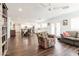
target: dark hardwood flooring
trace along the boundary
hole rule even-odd
[[[7,56],[78,56],[78,51],[77,50],[78,48],[74,46],[73,46],[63,43],[59,42],[56,38],[56,43],[54,47],[46,49],[39,48],[38,45],[38,40],[36,35],[34,34],[29,38],[22,38],[20,34],[21,33],[17,33],[15,38],[11,38],[9,41],[8,46],[9,44],[8,49],[8,51],[6,55]]]

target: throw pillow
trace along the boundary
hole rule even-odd
[[[64,37],[69,37],[71,35],[67,32],[63,32]]]

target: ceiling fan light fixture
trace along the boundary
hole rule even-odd
[[[49,8],[48,11],[51,11],[53,9]]]
[[[62,9],[68,9],[69,7],[70,6],[66,6],[62,7]]]

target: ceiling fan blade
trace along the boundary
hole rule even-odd
[[[39,4],[43,7],[47,7],[45,4],[41,3]]]

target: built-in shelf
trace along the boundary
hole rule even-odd
[[[6,35],[8,33],[4,33],[3,35],[2,33],[2,37]]]
[[[5,50],[3,56],[5,56],[7,52],[7,50]]]
[[[0,40],[0,44],[2,48],[0,48],[0,52],[3,52],[1,53],[0,54],[2,55],[6,55],[6,53],[8,49],[7,44],[8,46],[7,42],[8,38],[7,40],[7,22],[8,24],[7,19],[8,21],[7,16],[7,11],[8,9],[5,3],[0,3],[0,23],[1,21],[0,26],[0,31],[1,29],[0,35],[0,39],[3,39],[1,40]]]
[[[4,18],[8,18],[7,17],[6,15],[1,13],[1,12],[0,10],[0,16],[1,14]]]
[[[2,44],[2,46],[6,44],[7,40],[5,40]]]

